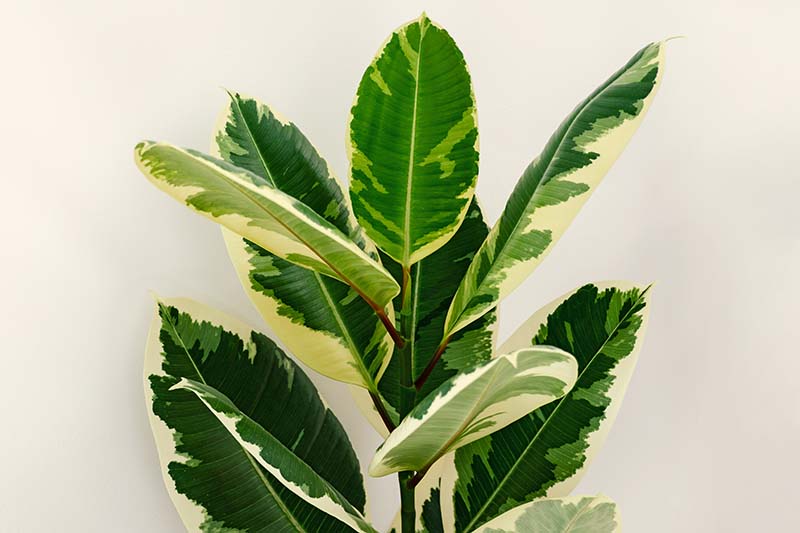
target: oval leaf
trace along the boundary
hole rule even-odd
[[[362,387],[374,393],[391,355],[391,338],[369,305],[344,283],[291,263],[228,230],[222,228],[229,254],[245,290],[268,324],[288,349],[307,366],[330,378]],[[267,106],[254,99],[232,93],[215,135],[215,151],[224,159],[261,177],[270,185],[298,199],[349,237],[372,257],[378,256],[376,250],[364,237],[349,209],[345,195],[329,167],[297,126],[280,118]]]
[[[364,236],[349,208],[347,198],[328,164],[298,127],[258,100],[236,93],[229,93],[230,99],[217,124],[212,145],[212,155],[263,178],[267,184],[302,202],[349,237],[372,256],[377,256],[374,247]]]
[[[409,338],[413,377],[415,381],[426,367],[437,349],[440,340],[448,306],[471,260],[488,233],[488,228],[477,202],[473,200],[467,215],[453,238],[439,250],[412,266],[410,274],[411,283],[414,288],[407,311],[411,317],[412,327]],[[490,360],[494,352],[496,317],[495,313],[488,313],[472,324],[455,334],[448,344],[433,372],[427,379],[418,397],[423,397],[460,371],[481,362]],[[400,359],[393,357],[380,384],[381,394],[394,409],[399,407]],[[385,256],[383,263],[398,281],[401,276],[401,266]],[[397,297],[394,301],[395,312],[399,315],[401,303]]]
[[[654,97],[663,69],[663,43],[654,43],[640,50],[631,60],[579,105],[564,121],[549,140],[543,151],[527,168],[511,195],[503,213],[479,251],[462,282],[449,310],[445,332],[445,337],[462,328],[493,308],[525,279],[538,265],[560,237],[617,158],[642,121]]]
[[[615,503],[605,496],[575,496],[567,498],[538,500],[513,508],[475,531],[475,533],[509,533],[532,532],[563,533],[616,533],[621,531],[621,523]]]
[[[284,486],[306,502],[347,524],[354,530],[369,533],[378,533],[366,521],[360,513],[330,484],[265,429],[241,412],[228,398],[211,387],[193,380],[183,379],[172,389],[192,391],[204,403],[243,448],[268,472]]]
[[[194,302],[182,300],[160,300],[157,307],[146,350],[144,380],[150,418],[168,491],[188,531],[263,531],[266,523],[277,531],[351,531],[350,527],[305,502],[259,465],[193,393],[171,388],[185,378],[203,382],[227,395],[238,408],[263,427],[345,496],[354,508],[363,512],[365,496],[359,463],[343,428],[319,396],[311,382],[298,366],[286,357],[271,340],[233,319]]]
[[[449,304],[471,260],[488,233],[488,228],[475,197],[465,219],[452,239],[437,251],[412,266],[411,275],[415,289],[410,302],[410,313],[412,320],[411,354],[414,380],[423,372],[437,348]],[[491,359],[495,351],[496,315],[493,310],[456,333],[450,340],[445,350],[417,397],[422,398],[460,371]],[[415,488],[415,499],[417,523],[416,530],[432,533],[442,533],[445,521],[451,524],[453,519],[441,510],[442,503],[449,503],[441,486],[441,472],[446,461],[449,469],[454,455],[448,454],[436,463]],[[396,411],[399,406],[399,358],[393,357],[379,386],[395,422],[399,422]],[[384,255],[383,264],[399,280],[402,267]],[[389,435],[376,412],[368,418],[384,437]],[[368,397],[357,402],[365,414],[374,409]],[[395,298],[395,311],[399,312],[399,298]]]
[[[400,28],[392,34],[366,71],[359,85],[349,124],[349,157],[351,164],[350,194],[356,216],[369,237],[384,251],[398,262],[407,267],[432,253],[449,240],[461,224],[473,195],[478,169],[478,138],[475,101],[470,78],[462,53],[446,31],[432,22],[423,14],[420,18]]]
[[[545,496],[554,497],[567,495],[575,487],[603,443],[622,401],[642,344],[648,312],[648,289],[624,282],[611,282],[584,286],[555,300],[537,312],[502,346],[501,350],[511,350],[533,345],[548,344],[568,351],[577,359],[579,376],[572,390],[562,398],[533,412],[486,438],[459,449],[455,454],[454,497],[457,532],[467,532],[496,516],[511,505]]]
[[[536,346],[500,356],[451,378],[419,403],[378,449],[369,467],[370,475],[377,477],[400,471],[423,471],[445,454],[502,428],[537,408],[561,397],[569,390],[576,378],[577,364],[571,355],[559,349],[547,346]]]
[[[177,147],[164,143],[142,142],[135,148],[136,162],[143,174],[160,189],[210,219],[223,225],[287,260],[318,272],[341,280],[349,285],[377,309],[383,309],[399,291],[399,287],[388,272],[346,236],[304,204],[279,190],[266,184],[264,180],[250,172],[196,151]]]

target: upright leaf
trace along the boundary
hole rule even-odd
[[[534,345],[547,344],[570,352],[578,362],[578,379],[570,392],[559,400],[542,407],[503,429],[458,450],[455,455],[456,474],[454,500],[456,531],[467,532],[497,516],[512,506],[545,496],[555,497],[568,495],[578,482],[602,443],[616,415],[633,371],[644,334],[647,315],[647,289],[622,282],[590,284],[561,297],[536,313],[502,346],[500,350],[512,350]]]
[[[415,379],[421,374],[437,349],[441,336],[448,307],[461,279],[478,249],[488,233],[488,229],[476,200],[473,200],[467,215],[453,238],[437,251],[412,266],[410,275],[412,290],[410,308],[405,311],[411,315],[412,330],[410,335],[412,367]],[[420,392],[421,399],[459,371],[489,360],[493,356],[496,315],[492,311],[454,335],[448,344],[438,364]],[[380,390],[390,405],[397,409],[399,402],[399,358],[393,357],[380,384]],[[384,257],[383,263],[398,281],[401,275],[401,266],[388,257]],[[400,313],[399,297],[394,300],[396,313]]]
[[[364,511],[365,495],[358,460],[342,427],[320,398],[310,380],[271,340],[231,318],[188,300],[162,300],[158,306],[146,349],[144,380],[149,413],[167,488],[188,531],[319,532],[342,532],[351,530],[348,526],[304,501],[258,464],[193,393],[172,388],[184,378],[204,383],[226,395],[248,417],[268,430],[270,434],[336,488],[356,510]]]
[[[135,148],[136,162],[143,174],[156,186],[196,211],[289,261],[345,282],[378,309],[383,309],[399,291],[398,285],[386,270],[341,232],[303,203],[269,185],[261,178],[250,172],[196,151],[178,148],[165,143],[142,142]]]
[[[509,533],[530,532],[553,533],[616,533],[622,530],[616,504],[605,496],[574,496],[574,497],[554,499],[542,499],[522,505],[508,511],[475,531],[475,533]]]
[[[266,321],[293,354],[311,368],[333,379],[357,385],[377,393],[377,384],[391,356],[391,339],[371,307],[348,286],[340,281],[289,262],[228,230],[223,229],[230,256],[245,290]],[[254,99],[232,93],[215,135],[215,149],[222,158],[261,177],[268,184],[298,199],[349,237],[372,257],[376,257],[374,246],[367,242],[350,211],[346,198],[327,164],[295,125],[278,117],[270,108]]]
[[[416,406],[378,449],[369,467],[370,475],[377,477],[400,471],[424,471],[446,453],[468,444],[504,427],[537,408],[563,396],[575,381],[577,366],[573,356],[559,349],[545,346],[535,346],[503,355],[461,373],[443,384]]]
[[[366,240],[349,208],[348,200],[329,165],[297,126],[281,116],[267,105],[253,98],[232,92],[214,132],[212,147],[212,154],[238,167],[249,171],[261,177],[271,186],[301,201],[349,237],[372,256],[376,254],[374,246]]]
[[[306,502],[347,524],[354,530],[369,533],[377,533],[354,507],[336,489],[289,449],[262,427],[240,411],[227,397],[215,389],[206,385],[192,380],[183,379],[172,388],[191,391],[202,401],[236,441],[268,472],[293,493]]]
[[[663,60],[663,43],[652,43],[636,53],[628,63],[598,88],[567,117],[550,139],[541,154],[529,165],[510,197],[504,211],[475,258],[460,286],[448,314],[445,336],[459,330],[493,308],[531,273],[551,249],[622,151],[640,124],[653,99],[661,75]]]
[[[414,377],[418,378],[437,349],[449,304],[471,260],[488,233],[477,199],[473,199],[470,209],[455,235],[442,248],[411,266],[412,296],[409,313],[412,317],[411,353]],[[456,333],[450,340],[440,360],[418,394],[418,398],[423,398],[460,371],[491,359],[494,352],[496,313],[492,311]],[[441,502],[448,503],[441,487],[441,466],[451,467],[452,454],[448,454],[437,462],[415,489],[417,530],[432,533],[443,533],[443,520],[453,521],[450,516],[442,517]],[[397,422],[396,410],[399,406],[399,358],[393,356],[380,384],[380,390]],[[382,262],[397,280],[401,280],[401,266],[385,255]],[[379,432],[385,436],[385,429],[376,413],[368,417]],[[358,406],[364,411],[372,409],[368,398],[359,398]],[[395,312],[400,312],[400,298],[395,298]]]
[[[478,170],[478,138],[475,102],[469,74],[462,54],[448,33],[423,15],[392,34],[366,71],[359,85],[349,124],[349,154],[351,165],[350,193],[356,217],[369,236],[387,254],[406,267],[429,255],[447,242],[459,227],[472,198]]]

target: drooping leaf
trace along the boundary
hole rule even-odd
[[[364,511],[365,494],[358,460],[340,423],[322,401],[310,380],[271,340],[225,315],[189,300],[173,299],[159,301],[148,341],[145,359],[144,384],[151,424],[158,450],[166,487],[188,531],[251,531],[255,532],[352,531],[348,526],[304,501],[257,464],[193,393],[171,388],[185,378],[205,383],[228,396],[232,402],[343,494],[355,509]]]
[[[371,307],[348,286],[340,281],[289,262],[228,230],[223,229],[230,256],[245,290],[266,321],[293,354],[311,368],[333,379],[357,385],[374,392],[391,355],[391,339]],[[372,257],[376,257],[376,250],[364,237],[349,209],[345,195],[327,164],[295,125],[279,117],[267,106],[254,99],[233,93],[215,134],[215,149],[222,158],[261,177],[270,185],[301,201],[349,237]]]
[[[537,498],[565,496],[575,487],[602,443],[617,413],[635,365],[644,334],[647,315],[647,289],[623,282],[586,285],[557,299],[535,313],[500,349],[511,350],[544,343],[568,351],[577,359],[579,376],[572,390],[563,398],[540,408],[501,430],[456,451],[455,458],[454,504],[457,532],[467,532],[514,506]]]
[[[625,147],[646,114],[660,80],[663,60],[663,43],[652,43],[636,53],[628,63],[598,88],[565,119],[550,139],[541,154],[529,165],[512,193],[504,210],[470,267],[460,286],[449,311],[445,331],[446,335],[459,330],[493,308],[529,275],[551,249]]]
[[[616,504],[605,496],[572,496],[574,497],[542,499],[525,504],[510,510],[475,531],[475,533],[513,533],[530,532],[553,533],[616,533],[622,530]]]
[[[242,448],[246,450],[254,460],[283,485],[296,495],[306,502],[347,524],[354,530],[369,533],[378,533],[334,486],[321,477],[317,472],[261,426],[243,413],[224,395],[215,389],[204,384],[184,378],[172,388],[187,390],[196,394]],[[294,413],[286,413],[290,419]]]
[[[318,272],[344,281],[377,308],[384,308],[399,291],[397,284],[384,268],[335,227],[303,203],[271,186],[262,178],[246,170],[193,150],[183,149],[164,143],[142,142],[135,148],[136,162],[143,174],[160,189],[200,213],[287,260]]]
[[[412,295],[408,312],[411,316],[412,329],[410,337],[412,366],[414,380],[422,373],[436,351],[441,337],[448,306],[471,260],[489,232],[477,203],[474,199],[467,215],[453,238],[437,251],[411,267],[411,277]],[[437,365],[418,395],[421,399],[459,371],[492,358],[494,347],[496,314],[492,311],[455,334],[448,344]],[[380,384],[380,389],[387,402],[397,410],[399,403],[399,357],[393,357]],[[396,279],[401,279],[400,265],[388,257],[383,257],[383,263]],[[396,314],[400,314],[401,304],[398,297],[394,301]]]
[[[462,54],[449,34],[423,15],[392,34],[368,68],[359,85],[351,114],[348,139],[351,168],[350,194],[356,216],[369,237],[384,251],[399,263],[407,267],[432,253],[446,243],[458,229],[473,196],[478,167],[476,107],[469,74]]]
[[[460,373],[443,384],[419,403],[378,449],[369,467],[370,475],[377,477],[400,471],[420,471],[428,467],[445,454],[502,428],[535,409],[561,397],[569,390],[576,378],[577,364],[571,355],[559,349],[547,346],[537,346],[505,354]]]

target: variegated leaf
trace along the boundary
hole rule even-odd
[[[366,71],[359,85],[351,114],[348,139],[351,168],[350,194],[356,216],[369,237],[384,251],[402,265],[408,267],[443,246],[458,229],[473,196],[478,169],[478,139],[475,102],[469,74],[462,54],[448,33],[424,15],[400,28],[390,36]]]
[[[460,373],[443,384],[419,403],[378,449],[369,467],[370,475],[377,477],[400,471],[423,471],[445,454],[499,430],[535,409],[561,397],[570,389],[576,378],[577,364],[571,355],[559,349],[547,346],[535,346],[499,356]]]
[[[343,428],[318,395],[312,383],[297,365],[287,358],[271,340],[230,317],[189,300],[169,299],[158,303],[146,350],[144,380],[150,420],[158,451],[166,487],[188,531],[234,531],[273,532],[318,531],[347,532],[350,527],[304,501],[254,461],[250,455],[229,433],[194,394],[172,387],[185,378],[205,383],[228,396],[232,402],[332,485],[359,511],[364,511],[365,496],[359,463]]]
[[[233,263],[247,293],[266,321],[288,349],[309,367],[333,379],[357,385],[377,393],[377,384],[391,356],[391,339],[371,307],[348,286],[340,281],[294,264],[223,228],[226,243]],[[267,106],[254,99],[232,93],[216,132],[212,151],[227,161],[258,175],[268,184],[298,199],[349,237],[372,257],[378,257],[374,247],[365,239],[349,209],[346,197],[327,164],[297,126],[279,117]]]
[[[648,289],[624,282],[586,285],[557,299],[536,313],[502,346],[500,350],[512,350],[534,345],[547,344],[569,351],[577,359],[579,375],[574,387],[566,396],[527,415],[503,429],[458,450],[455,454],[454,506],[457,532],[468,532],[514,506],[543,496],[556,497],[568,495],[578,482],[605,439],[622,401],[642,344],[648,311]]]
[[[432,357],[439,343],[448,306],[472,258],[489,232],[476,199],[474,199],[462,224],[452,239],[437,251],[412,266],[411,275],[413,295],[409,312],[412,317],[411,353],[414,378],[418,378]],[[440,360],[418,394],[418,398],[423,398],[458,372],[490,359],[494,353],[496,314],[493,310],[458,332],[451,338]],[[442,490],[440,472],[445,463],[452,463],[453,455],[448,453],[430,469],[415,490],[417,530],[429,533],[442,533],[443,521],[452,520],[441,508],[442,502],[447,503],[448,496]],[[393,357],[380,384],[380,389],[397,423],[396,410],[399,406],[399,358]],[[398,281],[401,275],[401,266],[385,255],[382,262]],[[387,436],[379,418],[373,415],[370,419],[382,435]],[[367,398],[358,403],[365,409],[371,409]],[[395,298],[395,310],[399,314],[401,302]]]
[[[445,533],[445,525],[453,522],[452,513],[447,512],[452,508],[443,505],[443,500],[447,499],[449,494],[443,484],[444,471],[452,466],[453,454],[449,453],[432,465],[415,489],[416,519],[416,530],[428,533]]]
[[[527,532],[550,533],[616,533],[621,531],[621,523],[616,504],[605,496],[574,496],[566,498],[541,499],[520,506],[510,510],[475,531],[475,533],[516,533]]]
[[[409,308],[405,311],[410,314],[412,327],[409,337],[413,374],[415,380],[423,371],[436,351],[440,340],[448,307],[461,279],[478,249],[489,231],[477,202],[473,200],[467,215],[453,238],[437,251],[412,266],[410,276],[412,291]],[[496,313],[488,313],[453,336],[432,373],[419,393],[419,397],[425,396],[459,371],[491,359],[494,350]],[[390,405],[397,409],[399,404],[399,358],[393,357],[386,372],[386,379],[381,381],[380,390]],[[382,262],[398,281],[401,277],[401,266],[386,255]],[[401,303],[397,297],[394,301],[395,313],[400,314]]]
[[[374,247],[364,236],[349,208],[348,200],[328,163],[323,159],[313,145],[297,126],[257,99],[231,92],[228,104],[221,115],[216,127],[212,144],[212,154],[238,167],[249,171],[261,177],[271,186],[301,201],[349,237],[372,256],[376,254]]]
[[[142,142],[135,148],[136,162],[143,174],[156,186],[199,213],[291,262],[343,281],[352,287],[375,308],[382,310],[400,290],[397,284],[386,270],[339,230],[303,203],[267,184],[263,179],[248,171],[194,150],[183,149],[164,143]]]
[[[173,389],[187,390],[196,394],[236,441],[262,467],[299,498],[350,526],[353,530],[368,533],[377,533],[358,511],[333,486],[277,439],[257,423],[243,413],[224,395],[215,389],[202,383],[183,378]],[[304,527],[297,531],[305,531]]]
[[[442,466],[444,458],[433,465],[418,485],[414,488],[415,498],[415,533],[444,533],[444,526],[445,520],[442,514],[441,502],[443,495],[441,484],[442,478]],[[402,528],[402,518],[399,508],[387,533],[399,533]]]
[[[650,106],[661,77],[663,60],[663,43],[652,43],[636,53],[628,63],[598,88],[567,117],[550,139],[541,154],[529,165],[510,197],[503,213],[479,251],[461,284],[448,313],[445,336],[462,328],[493,308],[528,276],[552,248],[634,134]]]

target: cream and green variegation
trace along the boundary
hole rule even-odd
[[[473,257],[488,233],[488,228],[477,202],[473,200],[466,217],[453,238],[444,246],[429,256],[412,266],[410,273],[412,294],[407,312],[410,316],[411,330],[408,335],[414,380],[422,373],[438,346],[445,320],[448,306]],[[473,366],[477,363],[491,359],[495,347],[496,313],[490,312],[455,334],[451,339],[441,357],[441,361],[417,395],[422,398],[458,372]],[[396,409],[399,403],[399,358],[392,358],[386,373],[386,379],[381,381],[380,389],[387,402]],[[401,266],[385,255],[382,262],[397,280],[401,281]],[[394,307],[397,315],[401,314],[401,302],[396,298]]]
[[[463,55],[447,32],[424,15],[401,27],[390,36],[367,69],[358,87],[349,122],[348,150],[351,167],[350,194],[356,216],[369,237],[385,252],[401,265],[408,267],[442,247],[456,232],[469,207],[478,174],[478,136],[475,101],[470,78]]]
[[[223,227],[226,243],[234,266],[247,293],[268,324],[288,349],[309,367],[333,379],[354,384],[376,394],[378,382],[391,357],[392,340],[370,306],[343,282],[291,263]],[[295,197],[348,236],[372,257],[378,257],[374,246],[366,240],[351,213],[342,189],[327,164],[297,126],[279,116],[265,104],[236,93],[229,93],[230,100],[221,116],[214,138],[212,153],[261,177],[267,184]]]
[[[238,443],[259,465],[293,493],[309,504],[346,524],[356,531],[367,533],[377,533],[358,511],[337,490],[287,447],[257,423],[243,413],[224,395],[215,389],[204,384],[184,378],[171,389],[192,391],[198,397]],[[302,524],[297,524],[298,531],[304,531]]]
[[[456,451],[455,456],[454,506],[457,532],[467,532],[498,515],[511,506],[544,496],[555,497],[568,495],[578,482],[605,439],[622,401],[642,344],[647,320],[649,288],[625,282],[588,284],[555,300],[537,312],[502,346],[500,350],[512,350],[545,343],[570,352],[578,362],[578,378],[572,390],[562,398],[540,408],[501,430]]]
[[[371,476],[398,474],[400,505],[390,533],[608,533],[620,531],[615,504],[603,496],[569,496],[602,445],[618,411],[641,347],[649,306],[650,288],[622,282],[590,284],[568,293],[535,313],[499,349],[495,349],[496,308],[548,254],[634,134],[654,98],[663,70],[663,42],[645,46],[569,114],[523,174],[495,227],[488,229],[474,193],[478,171],[478,135],[474,92],[464,57],[449,34],[423,14],[389,35],[359,82],[347,127],[346,142],[351,184],[346,193],[329,166],[299,128],[256,99],[232,92],[216,126],[210,155],[148,140],[135,147],[136,164],[150,181],[188,207],[221,225],[231,260],[244,289],[278,339],[305,365],[348,386],[362,411],[384,439],[368,463]],[[268,338],[222,314],[186,300],[160,300],[148,343],[144,386],[165,483],[188,531],[211,533],[378,533],[365,517],[366,499],[360,465],[344,431],[301,369]]]
[[[455,293],[460,279],[488,233],[488,228],[475,198],[465,219],[452,239],[444,246],[426,258],[413,265],[410,271],[411,284],[414,289],[407,312],[411,317],[412,328],[408,336],[414,378],[419,376],[437,348],[449,303]],[[490,312],[454,335],[441,356],[441,361],[418,394],[420,399],[458,372],[490,359],[494,353],[496,330],[496,312]],[[398,423],[399,397],[399,357],[393,357],[379,385],[380,392],[394,421]],[[381,435],[386,436],[388,432],[374,408],[368,395],[354,390],[353,395],[359,409]],[[401,278],[401,265],[382,253],[382,263],[399,282]],[[398,316],[402,311],[399,297],[394,299],[394,308]]]
[[[570,354],[560,349],[547,346],[535,346],[499,356],[460,373],[444,383],[420,402],[377,450],[369,468],[370,475],[378,477],[399,471],[423,471],[446,453],[480,439],[504,427],[530,412],[563,396],[570,389],[576,378],[577,364]]]
[[[343,428],[319,396],[310,380],[271,340],[232,318],[192,301],[183,299],[161,299],[157,304],[145,355],[144,382],[148,411],[167,489],[188,531],[239,531],[292,533],[298,531],[352,532],[351,527],[299,497],[260,465],[194,394],[173,388],[185,378],[214,388],[228,397],[233,404],[335,488],[359,513],[364,511],[365,495],[359,463]]]
[[[444,471],[449,467],[447,459],[451,455],[447,455],[432,465],[426,474],[414,488],[416,509],[415,531],[425,533],[444,533],[444,523],[452,523],[452,517],[445,518],[442,503],[444,489],[442,485]],[[387,533],[399,533],[402,527],[401,515],[398,511]]]
[[[377,310],[382,310],[400,290],[397,283],[385,269],[338,229],[303,203],[273,187],[267,185],[265,180],[246,170],[193,150],[179,148],[165,143],[143,142],[136,146],[135,153],[136,162],[143,174],[157,187],[199,213],[291,262],[343,281],[349,285]]]
[[[619,70],[576,107],[554,133],[539,156],[528,166],[510,197],[504,211],[481,248],[461,284],[449,311],[445,329],[445,337],[462,328],[493,308],[528,276],[552,248],[630,140],[644,117],[653,99],[661,77],[664,56],[663,43],[652,43],[638,52]]]
[[[471,260],[488,233],[488,228],[475,198],[462,224],[450,241],[440,249],[412,266],[410,276],[413,293],[408,312],[411,316],[410,353],[414,379],[422,372],[437,348],[449,304]],[[458,372],[491,359],[495,348],[496,313],[489,312],[453,336],[433,371],[418,394],[420,400]],[[442,494],[440,473],[444,462],[452,461],[452,454],[435,463],[415,489],[417,531],[440,532],[443,521],[441,508]],[[393,357],[380,384],[380,389],[391,412],[396,415],[399,405],[399,357]],[[385,255],[382,262],[397,279],[401,280],[401,266]],[[368,417],[378,431],[386,437],[387,433],[376,413]],[[367,397],[358,403],[363,411],[372,410]],[[395,311],[401,313],[399,298],[395,298]]]
[[[572,496],[574,497],[541,499],[520,506],[510,510],[475,531],[475,533],[616,533],[621,532],[621,523],[616,504],[606,496]]]

